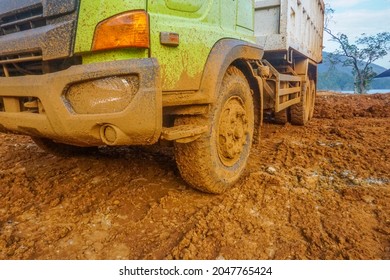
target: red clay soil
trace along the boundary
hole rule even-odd
[[[320,93],[317,98],[315,118],[305,127],[264,123],[260,147],[254,150],[245,177],[224,195],[205,194],[188,187],[178,174],[171,148],[101,148],[93,154],[67,158],[56,157],[41,150],[27,137],[0,133],[0,259],[390,259],[390,94],[372,95],[347,95]]]

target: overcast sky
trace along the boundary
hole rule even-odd
[[[324,2],[329,4],[335,11],[333,18],[334,23],[329,26],[333,33],[344,33],[349,37],[350,41],[353,41],[363,33],[370,35],[374,35],[380,32],[390,32],[390,0],[324,0]],[[329,41],[329,37],[325,32],[324,43],[325,49],[323,50],[330,52],[337,48],[337,44]],[[390,54],[383,59],[376,61],[375,63],[389,69],[390,67]]]

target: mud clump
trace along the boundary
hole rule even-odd
[[[315,118],[305,127],[264,123],[261,144],[252,152],[246,176],[230,190],[221,195],[204,194],[187,186],[177,171],[172,150],[168,147],[132,148],[100,148],[98,153],[67,158],[56,157],[41,150],[27,137],[0,133],[0,259],[390,259],[390,163],[390,94],[374,95],[346,95],[321,93],[317,98]]]

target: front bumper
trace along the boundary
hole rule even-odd
[[[162,97],[159,66],[156,59],[150,58],[146,59],[137,59],[73,66],[66,70],[54,73],[37,76],[31,76],[0,78],[0,98],[3,104],[0,110],[0,131],[11,132],[52,139],[59,142],[80,146],[113,145],[142,145],[153,144],[159,139],[162,128]],[[123,77],[130,75],[138,77],[138,86],[131,99],[123,99],[130,104],[120,105],[121,110],[115,109],[116,105],[109,104],[105,107],[101,103],[97,113],[87,109],[82,112],[75,110],[68,98],[69,89],[76,85],[84,85],[97,80],[104,86],[104,94],[109,93],[110,83],[105,84],[110,78]],[[84,91],[78,88],[77,92],[82,100],[88,100],[89,94],[94,96],[95,92],[87,92],[93,88],[87,86]],[[34,101],[40,109],[32,112],[26,108]],[[109,98],[103,99],[97,102],[111,102]],[[80,102],[81,107],[89,102]],[[32,101],[26,103],[27,99]],[[103,108],[114,108],[108,110]]]

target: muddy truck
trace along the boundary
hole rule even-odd
[[[29,135],[38,146],[54,154],[80,153],[99,146],[114,146],[151,145],[170,142],[174,147],[175,159],[182,177],[192,187],[209,193],[221,193],[233,185],[243,175],[252,146],[259,145],[260,130],[264,117],[280,123],[290,122],[297,125],[304,125],[312,118],[316,91],[317,65],[322,59],[322,47],[324,4],[322,0],[264,0],[260,1],[242,0],[141,0],[135,1],[111,0],[0,0],[0,132]]]

